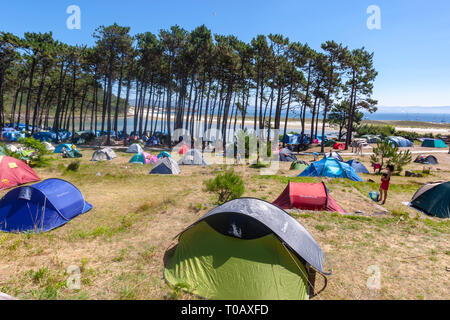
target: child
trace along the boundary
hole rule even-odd
[[[381,204],[384,205],[386,201],[387,197],[387,193],[389,189],[390,179],[394,170],[394,166],[392,165],[388,165],[387,168],[387,173],[384,173],[381,180],[380,190],[380,197],[379,201],[381,201]]]
[[[67,158],[68,152],[67,148],[66,147],[65,145],[62,149],[62,156],[63,158]]]

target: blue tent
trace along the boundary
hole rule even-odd
[[[54,151],[54,153],[62,153],[63,148],[66,147],[67,151],[72,150],[72,149],[74,145],[69,143],[67,144],[61,144],[56,147]],[[77,150],[76,147],[75,145],[75,150]]]
[[[2,131],[2,135],[5,140],[11,142],[17,141],[21,138],[25,138],[26,136],[24,132],[14,131]]]
[[[46,142],[52,141],[52,142],[56,141],[56,133],[54,132],[46,131],[42,131],[33,134],[33,138],[37,140],[44,141],[48,141]]]
[[[354,159],[352,159],[346,162],[346,163],[350,165],[355,171],[355,172],[359,173],[363,173],[368,174],[370,173],[366,167],[360,162]]]
[[[150,137],[146,142],[146,145],[149,146],[159,144],[161,144],[161,142],[159,138],[155,136]]]
[[[354,181],[363,181],[349,164],[339,161],[333,158],[328,157],[313,163],[301,173],[297,177],[320,177],[343,178],[347,178]]]
[[[388,136],[388,142],[389,140],[390,144],[400,147],[410,147],[414,146],[414,143],[411,141],[405,138],[401,137],[390,136],[389,138]]]
[[[284,136],[284,140],[283,138],[280,138],[280,142],[284,142],[282,141],[285,140],[285,143],[291,145],[296,145],[301,144],[301,134],[287,134]],[[308,144],[309,142],[309,140],[307,136],[305,134],[303,137],[303,144]]]
[[[86,202],[80,191],[73,185],[66,181],[58,179],[49,179],[33,185],[16,188],[6,194],[0,201],[0,230],[7,232],[32,232],[36,233],[45,232],[61,226],[77,216],[90,210],[93,206]]]
[[[170,157],[170,158],[172,157],[171,154],[165,151],[163,151],[156,157],[159,159],[165,157]]]

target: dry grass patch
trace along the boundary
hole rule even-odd
[[[75,184],[94,207],[90,212],[79,216],[60,228],[44,234],[0,234],[0,291],[24,299],[198,299],[170,286],[163,279],[163,258],[165,250],[176,242],[175,236],[214,206],[212,196],[203,191],[203,181],[224,170],[223,166],[198,167],[194,166],[182,166],[180,176],[148,175],[152,166],[132,165],[127,162],[132,155],[119,152],[118,158],[108,162],[89,162],[93,150],[82,150],[83,155],[78,171],[65,170],[71,159],[56,159],[51,167],[35,169],[41,178],[58,177]],[[370,191],[378,189],[378,176],[364,175],[364,180],[372,179],[377,182],[355,183],[340,179],[324,179],[335,200],[348,212],[365,211],[363,215],[314,212],[290,211],[310,232],[328,255],[333,266],[334,273],[329,279],[328,288],[315,299],[442,299],[448,291],[449,279],[446,267],[450,266],[450,254],[448,250],[448,238],[450,231],[450,222],[427,217],[401,204],[402,201],[408,201],[421,184],[430,180],[450,178],[448,155],[439,154],[440,170],[434,169],[428,178],[394,177],[386,208],[392,213],[373,217],[374,203],[361,198],[358,191],[365,195]],[[296,178],[300,172],[289,170],[290,163],[281,163],[278,176],[261,176],[259,170],[241,166],[232,166],[244,179],[246,191],[244,196],[261,198],[271,202],[277,198],[289,181],[302,182],[320,182],[318,178]],[[69,290],[65,284],[67,277],[66,270],[71,264],[81,267],[81,290]],[[382,289],[376,292],[367,289],[368,266],[378,265],[381,272]],[[420,170],[414,163],[405,169]],[[313,158],[302,155],[301,159],[309,161]],[[367,166],[368,157],[360,159]]]

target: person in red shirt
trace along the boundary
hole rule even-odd
[[[380,197],[379,201],[381,201],[381,204],[384,205],[386,201],[390,183],[390,179],[394,170],[394,166],[392,165],[388,165],[387,168],[387,173],[384,173],[381,180],[380,190]]]

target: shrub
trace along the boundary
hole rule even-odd
[[[235,173],[233,169],[231,169],[226,171],[222,174],[218,174],[215,178],[207,180],[204,183],[207,191],[216,194],[217,198],[217,203],[220,204],[238,198],[242,196],[245,190],[244,183],[241,177]]]
[[[398,136],[405,138],[409,140],[413,141],[424,135],[419,135],[419,134],[415,132],[401,131],[397,131],[395,135]]]
[[[43,155],[49,153],[46,148],[45,145],[38,140],[35,139],[31,137],[27,137],[29,138],[22,138],[17,141],[20,143],[25,147],[33,149],[38,153],[41,155]]]
[[[77,172],[80,166],[80,160],[77,160],[70,162],[66,169],[68,171],[70,171]]]
[[[384,165],[389,165],[391,164],[395,166],[395,172],[397,173],[401,172],[403,168],[406,164],[410,163],[412,159],[411,152],[408,150],[399,152],[398,146],[392,144],[387,140],[382,141],[378,141],[377,146],[373,150],[373,154],[371,158],[372,163],[380,163],[381,165],[379,172],[383,169]]]
[[[396,134],[396,131],[394,127],[389,125],[382,126],[376,125],[366,124],[362,124],[364,125],[361,125],[356,128],[357,134],[358,136],[367,135],[379,135],[383,137],[391,136]]]
[[[393,157],[389,159],[388,164],[393,164],[395,167],[395,172],[400,173],[403,169],[403,167],[411,162],[412,158],[411,152],[408,150],[400,152],[396,152]]]

